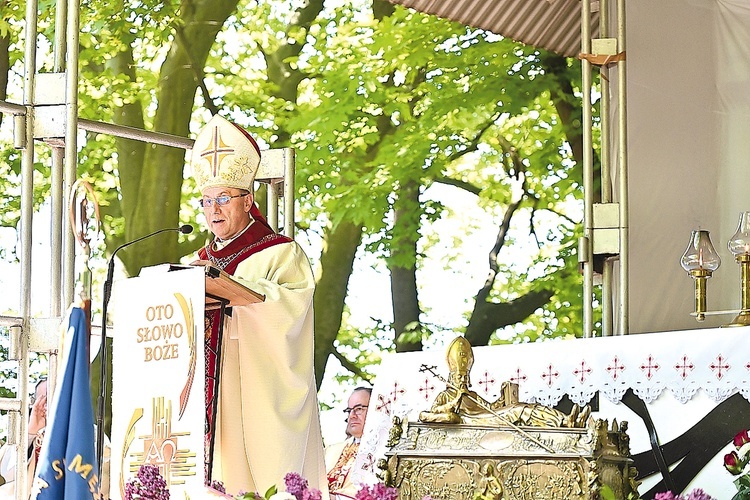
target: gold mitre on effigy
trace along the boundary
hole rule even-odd
[[[191,161],[192,172],[200,192],[209,187],[228,187],[251,191],[253,190],[253,183],[260,164],[260,151],[256,142],[245,130],[218,115],[214,115],[197,136],[192,150]]]
[[[474,360],[471,344],[462,335],[454,339],[449,345],[446,358],[450,373],[468,374],[472,367]]]

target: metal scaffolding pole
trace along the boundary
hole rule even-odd
[[[52,146],[51,193],[51,220],[56,222],[50,227],[51,245],[51,256],[59,255],[64,257],[58,261],[54,258],[50,259],[50,275],[51,279],[50,312],[51,316],[60,316],[64,306],[62,274],[67,261],[63,249],[64,236],[62,231],[63,225],[56,221],[62,221],[64,201],[64,180],[63,164],[65,151],[60,145]],[[67,17],[67,8],[65,0],[57,0],[56,7],[56,18],[54,44],[54,66],[52,70],[56,73],[65,72],[65,24]]]
[[[618,137],[619,159],[619,197],[620,231],[619,237],[620,245],[620,289],[619,298],[620,326],[619,333],[626,336],[629,332],[629,239],[628,194],[627,115],[627,98],[626,59],[622,58],[617,61],[618,77],[618,86],[619,130]],[[618,30],[617,37],[618,53],[626,54],[625,27],[626,23],[625,0],[618,0],[617,4],[618,20]]]
[[[77,180],[78,150],[77,145],[78,123],[78,111],[79,45],[79,0],[68,0],[66,31],[66,43],[67,64],[65,74],[66,87],[65,106],[66,127],[65,132],[65,172],[64,195],[66,200],[71,194],[72,187]],[[70,225],[69,218],[62,212],[59,218],[54,220],[60,221],[60,226],[66,229],[64,233],[66,236],[64,258],[65,280],[65,306],[74,302],[73,294],[75,277],[75,244],[73,236],[73,229]]]
[[[582,66],[582,95],[583,146],[583,178],[584,200],[583,236],[579,242],[579,259],[583,267],[583,337],[587,338],[593,336],[593,253],[592,249],[593,227],[593,163],[592,130],[593,126],[591,89],[592,81],[592,64],[584,57],[581,62]],[[587,0],[581,2],[582,8],[581,39],[581,49],[583,54],[591,54],[591,31],[590,27],[591,15],[591,3]]]
[[[23,326],[17,333],[19,345],[15,358],[18,362],[17,381],[17,395],[21,402],[21,410],[16,421],[17,436],[16,499],[20,500],[28,497],[27,486],[27,468],[21,465],[20,457],[25,457],[29,443],[27,431],[27,417],[24,409],[28,407],[29,366],[28,357],[29,332],[27,327],[30,320],[31,288],[32,227],[33,219],[33,180],[35,156],[34,151],[34,118],[33,107],[35,99],[36,49],[38,1],[30,0],[26,4],[25,47],[23,103],[27,108],[25,117],[24,140],[22,152],[21,197],[21,292],[20,303]]]
[[[600,101],[601,129],[600,161],[601,165],[601,203],[612,203],[611,148],[609,137],[611,132],[610,121],[610,105],[609,98],[611,90],[609,79],[609,65],[601,65],[600,70],[600,79],[601,97]],[[613,286],[613,277],[614,267],[612,259],[605,259],[602,271],[602,336],[611,336],[614,327],[613,312],[614,305],[610,293]],[[600,24],[599,31],[602,38],[609,37],[609,24],[610,20],[609,11],[610,4],[609,0],[600,0]]]
[[[579,260],[583,269],[583,308],[584,322],[583,337],[591,337],[594,333],[593,303],[594,293],[595,265],[601,266],[602,304],[601,334],[605,336],[628,333],[627,253],[627,192],[625,87],[624,10],[624,0],[617,0],[618,39],[609,37],[613,6],[609,0],[601,0],[598,4],[600,11],[600,37],[592,40],[589,26],[592,2],[582,2],[582,48],[583,140],[584,233],[579,242]],[[594,192],[592,83],[592,64],[599,64],[601,93],[600,106],[601,140],[600,154],[601,193]],[[618,200],[614,199],[613,157],[612,150],[615,140],[618,148],[617,166]],[[614,98],[610,81],[610,65],[617,63],[618,82]],[[615,261],[620,261],[619,296],[615,301]],[[617,128],[618,138],[614,139],[614,115],[617,114]],[[618,105],[616,114],[610,107],[616,97]],[[615,327],[615,308],[618,314]],[[600,193],[600,202],[594,201]]]

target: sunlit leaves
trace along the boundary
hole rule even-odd
[[[452,184],[470,193],[496,227],[512,202],[522,200],[497,262],[501,275],[491,293],[491,300],[511,300],[542,284],[558,291],[550,305],[506,337],[534,339],[570,331],[579,314],[575,245],[580,219],[580,168],[576,164],[554,99],[565,99],[573,107],[579,107],[576,96],[560,96],[558,79],[580,87],[580,72],[573,60],[552,68],[546,53],[493,34],[401,8],[385,19],[375,20],[365,2],[342,2],[329,6],[306,28],[296,25],[297,8],[306,2],[242,0],[222,28],[203,67],[192,67],[191,76],[206,89],[181,104],[193,110],[192,134],[206,121],[211,105],[256,136],[263,148],[293,146],[296,151],[298,219],[307,227],[312,220],[325,227],[345,221],[364,226],[366,247],[378,257],[407,259],[396,251],[403,240],[394,229],[394,206],[405,186],[417,186],[419,197],[404,203],[414,216],[404,230],[420,235],[419,253],[408,257],[419,264],[432,245],[460,239],[475,229],[468,222],[462,234],[433,234],[433,224],[451,215],[449,208],[423,194],[435,183]],[[186,45],[181,35],[188,27],[190,3],[117,0],[88,0],[81,12],[79,111],[82,117],[111,123],[129,105],[137,105],[149,130],[159,109],[158,91],[168,88],[168,76],[159,72],[170,51]],[[104,214],[113,234],[119,234],[123,226],[119,187],[121,166],[112,137],[88,133],[81,142],[80,165],[101,189]],[[3,148],[2,166],[13,180],[20,165],[17,152]],[[184,179],[181,217],[190,217],[194,184]],[[2,194],[9,209],[2,222],[12,224],[17,218],[17,203],[11,194]],[[447,274],[464,264],[457,255],[446,256]],[[18,0],[8,2],[16,12],[11,28],[21,27]],[[338,340],[342,346],[355,340],[345,326]],[[49,37],[49,23],[46,19],[41,37]],[[133,62],[122,62],[132,49]],[[14,46],[14,57],[19,58],[20,46]]]

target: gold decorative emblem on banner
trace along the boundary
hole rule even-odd
[[[139,436],[127,442],[124,451],[124,455],[129,455],[134,458],[128,465],[129,471],[135,475],[141,465],[149,463],[158,466],[160,474],[164,477],[168,487],[173,485],[184,484],[184,477],[196,475],[196,452],[188,449],[180,449],[178,441],[180,436],[189,436],[191,432],[175,432],[172,428],[172,404],[170,400],[165,403],[164,397],[153,398],[152,412],[151,433]],[[128,434],[134,437],[135,423],[140,417],[135,416],[144,414],[142,409],[137,409],[131,424],[131,430]],[[135,440],[139,440],[143,446],[143,451],[128,451]]]
[[[188,335],[187,339],[190,359],[184,387],[180,395],[180,401],[178,419],[181,419],[186,409],[195,375],[197,358],[196,333],[194,327],[194,316],[192,303],[189,303],[181,293],[175,293],[175,297],[179,304],[185,319],[185,329]]]

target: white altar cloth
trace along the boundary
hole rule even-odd
[[[661,406],[670,408],[663,416],[653,415],[662,442],[672,438],[674,431],[698,420],[712,407],[738,392],[750,401],[750,327],[665,332],[601,338],[561,340],[474,348],[475,361],[471,373],[472,388],[490,402],[498,397],[501,383],[507,380],[519,383],[519,400],[554,406],[565,395],[580,405],[589,403],[596,392],[600,392],[600,410],[596,418],[629,420],[632,453],[649,449],[647,432],[639,418],[618,402],[629,388],[647,404],[652,412]],[[354,476],[360,483],[376,482],[377,460],[384,457],[392,417],[396,415],[414,421],[420,411],[429,409],[435,396],[446,385],[428,373],[420,372],[420,365],[435,366],[438,374],[448,377],[445,347],[419,352],[391,354],[384,357],[379,368],[368,412],[367,421]],[[679,415],[679,425],[673,425],[670,420],[675,418],[675,410]],[[731,477],[725,477],[725,483],[731,488]],[[729,475],[719,467],[718,472]]]

